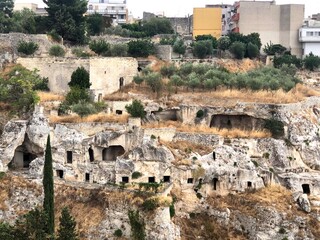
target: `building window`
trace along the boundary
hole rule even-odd
[[[93,10],[93,5],[89,5],[89,10]]]
[[[313,36],[313,32],[309,31],[307,31],[307,36]]]

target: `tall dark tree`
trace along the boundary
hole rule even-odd
[[[85,36],[85,19],[84,14],[87,10],[87,0],[70,0],[66,1],[62,0],[42,0],[48,6],[46,9],[48,13],[49,22],[51,27],[52,25],[52,30],[54,30],[66,40],[72,43],[84,43],[86,39]]]
[[[8,17],[12,17],[13,12],[14,2],[13,0],[0,0],[0,12],[2,12]]]
[[[2,33],[6,33],[10,31],[12,23],[12,19],[11,19],[13,12],[13,8],[14,4],[13,0],[0,0],[0,32]]]
[[[73,217],[71,216],[69,211],[67,207],[64,207],[62,210],[60,219],[60,223],[58,231],[58,235],[57,240],[79,240],[78,235],[76,231],[76,223]]]
[[[112,20],[110,17],[102,16],[102,15],[98,13],[93,13],[95,14],[91,14],[86,17],[87,29],[88,32],[90,36],[97,35],[99,35],[104,32],[105,29],[111,26],[112,22]]]
[[[45,154],[45,158],[43,174],[43,180],[44,196],[44,200],[43,205],[44,211],[47,215],[48,219],[48,232],[49,236],[54,234],[54,185],[53,174],[52,157],[50,139],[50,135],[48,135],[46,149]]]

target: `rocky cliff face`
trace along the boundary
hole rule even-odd
[[[207,112],[202,120],[194,119],[200,106],[181,106],[180,114],[183,122],[195,123],[213,126],[241,127],[253,130],[260,124],[271,119],[283,123],[283,131],[275,138],[226,138],[210,134],[172,132],[171,139],[177,145],[171,145],[152,135],[152,129],[145,132],[140,126],[116,125],[113,130],[111,125],[92,127],[90,131],[82,131],[80,126],[61,124],[50,125],[38,108],[29,121],[12,121],[8,122],[1,137],[0,158],[0,170],[29,179],[35,187],[18,181],[13,181],[16,186],[12,189],[5,192],[4,196],[9,196],[9,191],[13,193],[3,201],[0,213],[3,219],[12,221],[16,216],[42,202],[42,194],[39,185],[42,174],[44,150],[47,136],[51,134],[55,179],[57,188],[56,195],[58,206],[68,203],[72,208],[73,214],[79,218],[82,239],[111,239],[115,230],[121,229],[125,237],[130,238],[129,210],[140,209],[148,239],[212,239],[225,236],[241,239],[319,239],[320,235],[318,229],[320,217],[318,211],[320,207],[319,128],[320,98],[314,97],[300,103],[283,105],[253,104],[239,104],[233,108],[200,107]],[[158,192],[151,195],[159,200],[174,195],[174,203],[166,201],[150,212],[144,210],[143,205],[151,196],[150,190],[140,189],[139,183],[149,183],[144,186],[154,186],[154,182],[160,183]],[[76,207],[88,209],[90,216],[76,211]],[[199,144],[209,150],[206,154],[200,154]],[[169,206],[175,209],[175,216],[170,218]],[[218,232],[214,231],[213,224],[217,226]],[[72,196],[67,201],[66,193]],[[284,187],[274,187],[275,183]]]

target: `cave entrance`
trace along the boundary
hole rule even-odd
[[[217,190],[219,182],[218,178],[213,178],[212,182],[213,184],[213,190]]]
[[[229,129],[236,128],[244,130],[248,130],[263,129],[266,120],[257,118],[251,116],[242,114],[243,115],[230,115],[218,114],[216,115],[212,115],[210,125],[211,126],[209,127],[223,129],[221,128]]]
[[[176,109],[162,110],[160,107],[158,111],[152,111],[152,112],[158,120],[163,121],[177,121],[178,119],[178,110]]]
[[[14,156],[12,162],[12,167],[15,169],[25,169],[29,168],[31,161],[32,161],[37,158],[37,156],[29,152],[28,151],[24,146],[19,146],[15,151]]]
[[[122,178],[122,183],[129,183],[129,177],[125,176],[123,177]]]
[[[73,160],[73,152],[71,151],[67,151],[67,162],[68,164],[72,164]]]
[[[98,102],[102,102],[102,93],[99,93],[98,98]]]
[[[119,89],[121,90],[124,85],[124,78],[122,77],[120,77],[119,82]]]
[[[188,184],[192,184],[193,182],[193,178],[188,178],[187,181]]]
[[[57,177],[61,178],[62,180],[64,176],[64,174],[63,170],[56,170],[56,173]]]
[[[89,173],[85,173],[85,182],[90,182],[90,174]]]
[[[121,110],[116,110],[116,114],[118,115],[122,115],[123,113],[123,111]]]
[[[103,149],[102,154],[103,161],[116,161],[116,158],[119,156],[123,155],[125,152],[124,148],[122,146],[118,145],[114,146],[112,146]]]
[[[310,195],[310,193],[311,193],[309,184],[302,184],[303,193],[306,194]]]
[[[94,162],[94,152],[92,148],[90,147],[88,151],[89,152],[89,156],[90,162]]]
[[[252,188],[252,183],[253,182],[249,181],[247,183],[247,188]]]
[[[163,182],[170,183],[170,176],[164,176],[163,178]]]
[[[149,177],[148,180],[149,183],[155,183],[155,177]]]

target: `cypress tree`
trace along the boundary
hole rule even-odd
[[[54,189],[53,172],[52,159],[51,148],[50,139],[50,135],[48,135],[46,148],[45,155],[45,160],[43,174],[43,178],[44,198],[43,207],[48,217],[48,234],[52,235],[53,237],[54,231]]]
[[[79,239],[75,228],[76,227],[76,223],[73,217],[71,216],[69,211],[67,207],[64,207],[62,210],[60,220],[59,218],[60,222],[58,233],[58,237],[57,240],[77,240]]]

